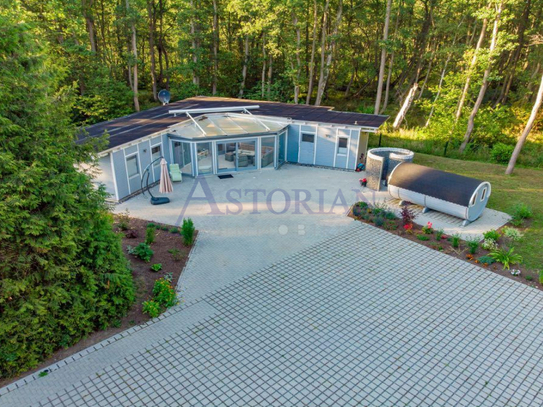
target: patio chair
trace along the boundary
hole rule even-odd
[[[169,167],[169,171],[172,183],[173,182],[181,182],[182,180],[182,175],[178,164],[170,164]]]

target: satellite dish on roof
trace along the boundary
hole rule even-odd
[[[170,101],[171,95],[169,91],[164,89],[158,93],[158,98],[163,105],[165,105],[169,103]]]

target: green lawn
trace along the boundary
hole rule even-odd
[[[522,202],[530,206],[534,213],[533,222],[528,230],[526,230],[523,239],[515,244],[515,251],[521,254],[527,267],[531,269],[538,270],[543,268],[543,170],[517,168],[511,176],[505,176],[505,166],[479,162],[454,159],[417,153],[415,153],[415,163],[476,178],[490,182],[492,186],[492,192],[488,206],[493,209],[509,213],[517,202]]]

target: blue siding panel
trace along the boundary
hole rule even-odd
[[[122,199],[130,194],[126,172],[126,167],[123,149],[112,153],[113,157],[114,170],[114,174],[116,179],[118,194],[119,194],[118,199]]]
[[[360,131],[358,130],[352,130],[351,134],[352,132],[350,147],[349,159],[348,168],[351,169],[355,169],[358,162],[357,151],[358,151],[358,147],[360,136]]]
[[[299,140],[299,132],[300,126],[292,124],[288,126],[288,136],[287,157],[287,161],[294,163],[298,162]]]

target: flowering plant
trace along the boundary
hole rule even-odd
[[[406,232],[411,233],[412,231],[413,225],[411,224],[406,224],[403,226]]]
[[[428,222],[422,229],[423,233],[428,234],[433,234],[434,231],[432,226],[433,226],[431,222]]]

